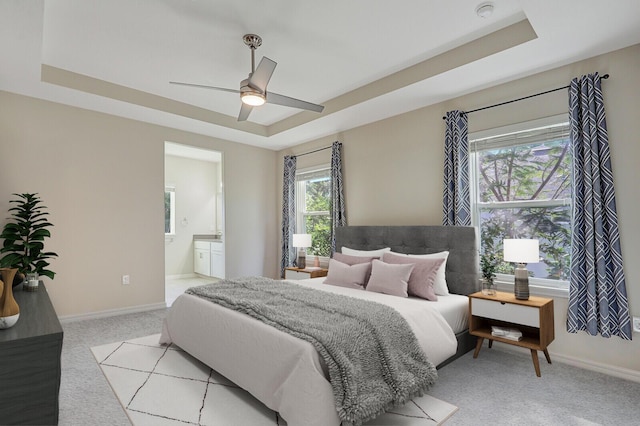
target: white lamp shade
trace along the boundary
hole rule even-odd
[[[530,239],[503,239],[504,251],[503,253],[504,257],[504,261],[508,262],[525,263],[539,263],[539,244],[538,240]]]
[[[304,248],[311,247],[312,243],[312,239],[311,234],[293,234],[292,242],[292,246],[295,247],[300,248]]]

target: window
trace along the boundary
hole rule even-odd
[[[175,187],[167,186],[165,188],[164,202],[165,212],[165,235],[175,235]]]
[[[494,252],[498,258],[502,259],[502,241],[506,238],[533,238],[539,240],[541,262],[528,265],[532,284],[550,287],[568,288],[570,260],[571,224],[571,153],[569,139],[569,124],[565,116],[525,123],[514,127],[473,134],[470,139],[473,217],[474,225],[479,227],[481,235],[481,249],[483,253]],[[504,275],[513,275],[514,263],[501,263],[496,271]],[[513,281],[504,276],[504,280]]]
[[[330,193],[331,187],[330,168],[326,166],[320,169],[306,170],[296,172],[296,233],[312,234],[312,247],[307,250],[307,254],[323,257],[329,257],[331,253],[330,240],[331,228],[330,205]]]

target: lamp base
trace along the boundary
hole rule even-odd
[[[306,268],[306,253],[304,249],[301,249],[298,251],[298,255],[296,263],[297,268],[304,269]]]
[[[529,295],[528,272],[525,264],[520,263],[515,270],[515,277],[514,294],[516,299],[521,300],[529,300]]]

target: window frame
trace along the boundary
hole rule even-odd
[[[520,132],[532,130],[549,126],[569,125],[569,119],[566,114],[562,114],[485,130],[469,133],[468,137],[469,143],[469,170],[472,226],[476,227],[479,233],[481,232],[480,223],[480,207],[487,209],[493,208],[498,209],[519,208],[571,206],[571,199],[537,200],[523,200],[494,203],[481,202],[478,200],[479,192],[478,165],[478,151],[501,147],[511,147],[519,145],[523,145],[527,143],[505,144],[497,144],[478,148],[479,141]],[[531,292],[539,295],[557,297],[568,297],[569,287],[569,281],[544,278],[529,277],[529,283]],[[514,284],[514,275],[500,273],[496,273],[496,282],[500,290],[512,291]],[[481,252],[481,238],[478,238],[478,251]]]
[[[324,211],[320,211],[306,212],[306,200],[304,194],[306,193],[305,186],[305,182],[309,180],[313,177],[324,177],[325,173],[327,178],[331,181],[331,166],[329,162],[325,164],[303,168],[296,170],[295,183],[295,205],[296,227],[296,233],[306,233],[306,224],[305,217],[310,216],[326,216],[331,220],[331,214],[330,210]],[[313,260],[317,257],[321,263],[328,262],[330,256],[319,256],[307,253],[307,258]],[[307,175],[310,177],[303,180],[303,175]]]

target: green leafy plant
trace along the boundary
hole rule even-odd
[[[55,252],[44,252],[44,240],[52,235],[47,228],[54,226],[47,221],[47,207],[43,206],[37,193],[32,194],[26,193],[24,194],[12,194],[19,198],[9,201],[15,205],[8,210],[13,214],[6,224],[0,237],[4,240],[0,254],[5,254],[0,260],[0,267],[17,268],[22,274],[35,273],[54,279],[55,273],[46,268],[51,264],[46,260],[58,256]]]
[[[481,269],[483,278],[485,279],[490,287],[493,286],[496,275],[495,273],[497,268],[498,262],[497,258],[493,252],[489,252],[487,253],[483,253],[480,258]]]

